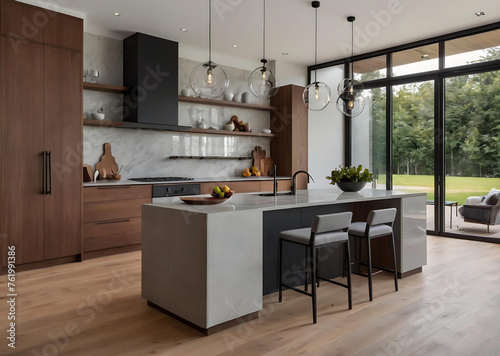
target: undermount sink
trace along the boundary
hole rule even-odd
[[[275,196],[273,193],[262,193],[258,194],[255,195],[259,196],[264,196],[266,197],[271,196]],[[290,195],[292,194],[289,192],[279,192],[275,194],[277,195],[276,196]]]

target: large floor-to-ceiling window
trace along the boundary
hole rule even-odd
[[[434,230],[434,212],[432,208],[434,204],[434,157],[435,153],[434,146],[434,80],[414,83],[392,86],[393,124],[393,144],[392,148],[393,164],[392,172],[393,180],[393,189],[411,192],[426,193],[428,205],[427,212],[427,230]]]
[[[500,70],[482,73],[450,77],[445,79],[445,167],[446,171],[445,190],[445,197],[451,213],[452,205],[461,206],[474,203],[474,197],[486,196],[492,188],[500,189]],[[482,226],[475,222],[471,223],[459,218],[455,220],[450,217],[450,224],[446,226],[446,231],[470,235],[493,236],[500,238],[500,225]],[[495,211],[483,211],[488,214]],[[453,214],[457,215],[456,208]]]
[[[382,51],[319,65],[323,68],[353,61],[353,76],[364,84],[365,110],[360,116],[345,119],[351,135],[346,139],[346,164],[363,164],[373,172],[376,180],[372,187],[380,189],[398,189],[406,191],[423,192],[427,193],[427,228],[429,232],[450,236],[465,236],[500,241],[500,205],[496,216],[485,222],[483,211],[480,218],[463,216],[462,207],[476,204],[473,209],[489,209],[485,201],[494,189],[500,189],[500,23],[487,26]]]

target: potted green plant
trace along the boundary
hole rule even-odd
[[[331,172],[331,176],[326,176],[327,179],[331,180],[330,184],[334,185],[336,184],[340,189],[344,191],[355,192],[360,190],[364,187],[367,182],[373,182],[373,174],[367,169],[363,169],[362,165],[356,166],[341,166],[337,169],[335,169]]]

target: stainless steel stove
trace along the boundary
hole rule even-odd
[[[140,182],[149,182],[153,183],[162,182],[185,181],[192,180],[195,178],[187,177],[141,177],[139,178],[129,178],[129,180]]]

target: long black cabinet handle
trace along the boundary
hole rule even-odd
[[[46,169],[46,164],[47,154],[46,156],[47,151],[43,151],[42,154],[43,161],[42,162],[42,194],[45,195],[46,195],[46,180],[47,176]]]
[[[131,220],[129,219],[114,219],[116,220],[111,220],[96,222],[96,224],[108,224],[124,222],[128,222]]]
[[[47,175],[47,184],[46,193],[47,195],[51,195],[52,178],[51,165],[51,152],[49,151],[47,151],[47,169],[46,167]]]

